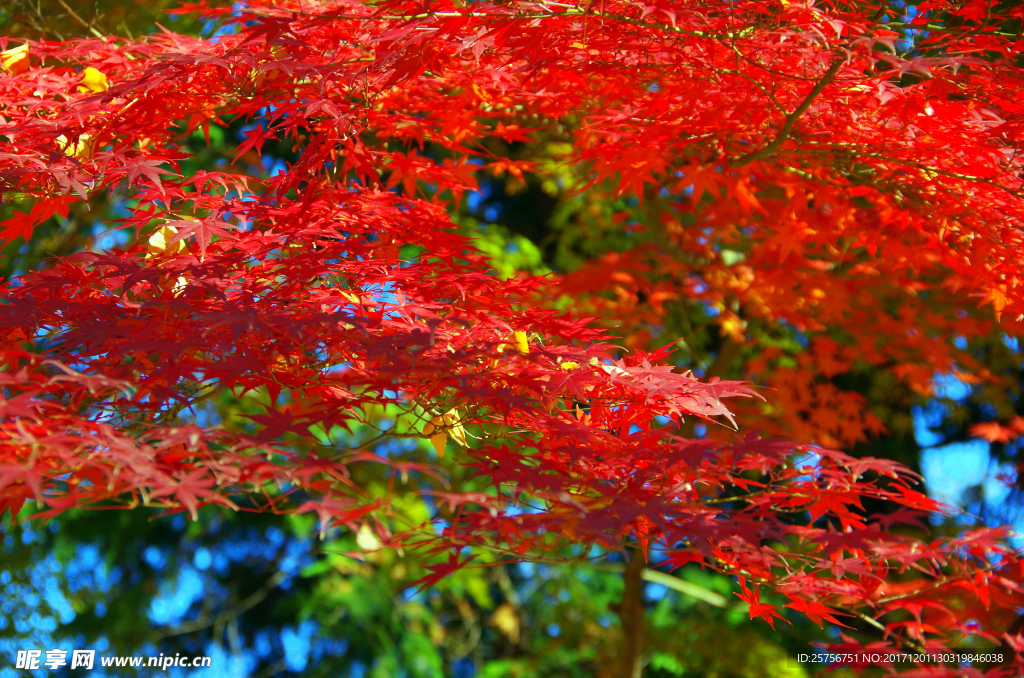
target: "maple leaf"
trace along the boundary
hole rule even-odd
[[[224,505],[235,508],[229,500],[211,490],[216,486],[216,480],[209,476],[207,469],[198,469],[194,471],[184,473],[176,479],[169,479],[152,490],[151,497],[155,498],[166,497],[172,497],[187,509],[193,520],[198,520],[198,509],[204,504],[210,502]]]
[[[521,128],[516,124],[506,125],[503,122],[499,121],[496,126],[493,134],[506,142],[528,142],[532,140],[529,134],[537,130]],[[533,164],[531,161],[517,161],[505,160],[495,164],[505,167],[518,178],[522,178],[520,174],[516,174],[516,171],[520,171],[531,169]],[[496,166],[494,171],[497,172],[503,171]]]
[[[496,174],[507,172],[521,181],[525,180],[524,179],[523,173],[535,169],[533,161],[525,161],[500,160],[484,166]]]
[[[344,524],[352,523],[375,509],[379,508],[379,503],[360,505],[349,498],[334,497],[329,495],[317,500],[308,500],[294,510],[298,514],[315,511],[320,519],[320,534],[323,539],[328,528],[336,522]]]
[[[890,496],[900,503],[913,509],[920,509],[931,512],[943,511],[952,508],[934,500],[919,492],[913,490],[899,483],[896,487],[899,494],[898,498],[894,495],[890,494]]]
[[[262,151],[262,146],[268,140],[277,138],[279,127],[275,126],[265,127],[258,126],[254,129],[243,131],[246,138],[237,148],[235,157],[232,162],[237,162],[238,158],[254,148],[259,155]]]
[[[838,626],[850,628],[838,620],[831,609],[821,603],[801,598],[792,598],[790,603],[784,606],[799,611],[820,627],[823,621],[827,621]]]
[[[704,167],[700,165],[690,165],[681,172],[683,177],[676,188],[683,189],[692,186],[691,200],[693,205],[697,205],[706,192],[714,194],[717,187],[722,181],[722,175],[713,167]]]
[[[34,201],[31,210],[26,214],[15,211],[13,217],[0,222],[0,242],[6,243],[20,236],[27,241],[36,227],[57,213],[66,218],[68,214],[68,200],[62,196],[54,198],[44,198]]]
[[[1019,435],[1018,431],[1003,426],[997,422],[986,422],[972,425],[969,431],[972,436],[983,438],[989,442],[996,442],[1007,443],[1011,440]]]
[[[858,517],[850,512],[847,506],[852,505],[862,509],[860,498],[856,493],[830,493],[822,496],[811,504],[808,509],[812,521],[816,521],[828,513],[863,526]]]
[[[274,410],[268,410],[267,414],[257,415],[245,415],[252,421],[263,426],[257,435],[257,438],[262,441],[270,441],[278,438],[285,433],[293,430],[301,428],[301,424],[296,424],[294,415],[289,412],[285,412]]]
[[[747,586],[745,578],[740,577],[739,581],[742,591],[733,593],[749,605],[750,619],[760,618],[767,622],[770,627],[774,629],[774,619],[780,619],[789,623],[778,611],[778,606],[768,603],[762,603],[760,600],[760,587],[755,585],[752,591]]]
[[[173,172],[159,168],[164,162],[160,160],[151,158],[139,157],[134,159],[124,161],[123,166],[127,171],[128,184],[131,185],[135,183],[137,178],[141,175],[147,178],[163,193],[163,186],[160,177],[161,174],[173,174]]]
[[[202,219],[189,219],[170,221],[163,225],[162,229],[174,229],[175,234],[165,243],[169,246],[190,237],[194,236],[199,247],[201,258],[205,258],[206,251],[214,236],[223,237],[228,235],[228,229],[235,229],[232,224],[213,217]]]
[[[27,70],[30,64],[29,59],[29,47],[27,43],[0,52],[0,67],[13,74],[17,74]]]
[[[447,561],[437,564],[426,566],[426,569],[432,573],[407,584],[402,588],[414,587],[420,590],[427,588],[448,577],[453,573],[464,567],[476,557],[472,555],[460,560],[461,549],[456,549],[451,552]]]

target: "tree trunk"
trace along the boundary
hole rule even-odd
[[[643,670],[643,639],[645,616],[645,608],[643,598],[643,583],[642,576],[646,565],[643,553],[640,549],[631,549],[628,563],[624,572],[624,590],[622,600],[618,607],[623,633],[623,640],[617,678],[640,678]]]

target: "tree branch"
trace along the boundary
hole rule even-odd
[[[159,632],[157,639],[161,639],[189,633],[221,624],[254,607],[260,603],[276,588],[282,583],[287,575],[282,571],[278,570],[261,588],[251,594],[236,605],[222,612],[214,617],[210,615],[205,615],[199,618]]]
[[[731,167],[741,166],[749,162],[760,159],[769,155],[779,148],[790,136],[797,121],[808,109],[814,101],[835,78],[844,61],[841,57],[836,57],[829,68],[796,109],[787,116],[780,131],[776,137],[763,148],[740,157],[730,162]]]
[[[102,39],[104,38],[103,34],[99,32],[89,23],[85,22],[83,18],[76,13],[64,0],[57,0],[58,4],[65,9],[72,18],[92,33],[96,37]]]
[[[729,602],[727,598],[718,593],[663,572],[656,570],[644,569],[642,573],[642,580],[649,582],[659,584],[683,594],[711,605],[723,609],[729,607]]]

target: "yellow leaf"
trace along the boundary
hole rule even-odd
[[[580,365],[577,363],[572,361],[568,361],[560,364],[561,369],[566,370],[570,370],[577,369]]]
[[[719,322],[722,332],[738,343],[744,342],[744,331],[747,323],[732,311],[727,310],[720,313]]]
[[[81,92],[90,92],[97,93],[107,91],[109,87],[106,75],[97,69],[92,67],[87,67],[83,72],[82,84],[78,87]]]
[[[377,551],[383,548],[383,544],[374,531],[367,523],[360,526],[356,536],[356,543],[362,550],[370,552]]]
[[[55,139],[65,153],[77,158],[88,159],[92,157],[95,144],[95,138],[90,134],[86,133],[79,136],[77,140],[74,144],[70,144],[66,136],[60,135]]]
[[[447,440],[447,433],[443,430],[436,432],[438,428],[443,425],[443,421],[442,417],[434,417],[431,422],[424,424],[423,433],[426,438],[427,436],[439,457],[443,457],[445,452],[445,448]]]
[[[999,321],[1003,310],[1008,305],[1010,300],[1007,293],[1007,284],[995,286],[989,290],[982,301],[982,306],[986,303],[991,303],[995,314],[996,320]]]
[[[451,409],[443,417],[445,426],[453,439],[465,448],[466,445],[466,438],[464,428],[462,427],[458,413],[456,409]]]
[[[184,241],[170,242],[177,232],[176,227],[165,225],[148,238],[148,247],[149,251],[146,255],[146,259],[166,253],[173,254],[184,248]],[[178,276],[172,287],[169,279],[162,278],[161,286],[166,290],[170,287],[172,294],[177,295],[185,289],[189,280],[183,276]]]
[[[447,434],[442,431],[430,437],[430,442],[440,458],[444,456],[447,439]]]
[[[516,349],[522,354],[529,354],[529,345],[526,332],[522,331],[515,331],[513,334],[513,338]]]
[[[0,64],[4,69],[13,74],[21,73],[29,68],[29,59],[28,44],[24,44],[19,46],[0,52]]]
[[[514,644],[518,643],[520,638],[520,621],[514,607],[510,603],[506,602],[498,606],[490,618],[490,624],[497,628]]]
[[[165,252],[174,253],[178,251],[183,244],[181,240],[171,243],[172,238],[177,234],[177,230],[174,226],[166,225],[159,229],[149,238],[148,243],[150,252],[154,254],[161,254]]]

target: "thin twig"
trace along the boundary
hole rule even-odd
[[[740,157],[730,162],[732,166],[741,166],[755,160],[768,156],[788,140],[798,120],[808,109],[825,88],[833,81],[844,61],[842,57],[836,57],[829,68],[797,108],[787,116],[777,136],[763,148]]]
[[[91,23],[85,22],[83,18],[76,13],[71,7],[66,4],[65,0],[57,0],[58,3],[68,12],[71,17],[88,30],[97,38],[103,39],[105,36],[94,28]]]
[[[266,583],[265,585],[231,608],[220,613],[213,618],[209,615],[172,627],[160,633],[156,639],[161,639],[189,633],[221,624],[254,607],[264,600],[268,595],[284,581],[286,574],[282,571],[278,570]]]

